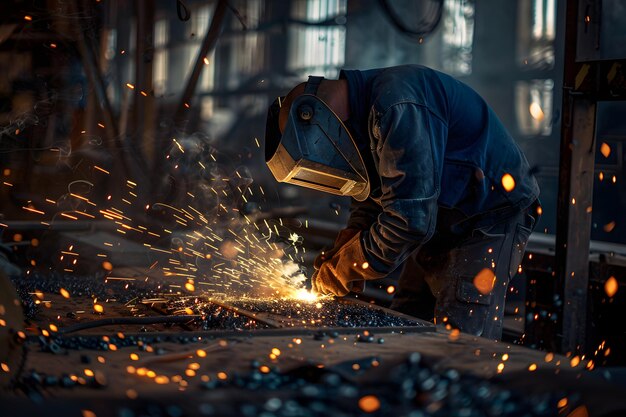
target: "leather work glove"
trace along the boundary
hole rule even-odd
[[[316,293],[325,294],[333,294],[337,296],[345,296],[351,291],[363,290],[364,285],[364,281],[382,278],[384,275],[373,270],[369,265],[362,250],[360,238],[362,232],[359,232],[346,243],[341,248],[335,252],[331,259],[322,263],[318,271],[315,272],[312,278],[312,288]]]
[[[341,230],[335,240],[333,248],[327,251],[323,251],[315,258],[314,262],[314,266],[315,270],[319,270],[323,262],[332,258],[337,251],[355,235],[361,231],[358,229],[347,228]]]

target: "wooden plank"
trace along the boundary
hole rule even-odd
[[[593,185],[595,156],[595,120],[596,104],[591,91],[595,89],[590,64],[580,64],[576,62],[576,54],[578,18],[577,2],[572,2],[567,5],[566,18],[564,72],[563,119],[561,136],[557,209],[556,257],[557,265],[556,294],[560,296],[563,305],[562,318],[562,336],[561,345],[564,352],[584,351],[587,321],[587,295]]]
[[[576,99],[573,105],[573,122],[571,127],[570,154],[571,161],[569,177],[569,203],[567,209],[567,225],[564,251],[565,255],[560,261],[559,277],[563,285],[563,335],[562,348],[564,352],[584,351],[587,326],[587,294],[589,279],[589,250],[591,230],[595,148],[595,114],[596,104],[588,100]],[[560,213],[566,211],[558,209]]]

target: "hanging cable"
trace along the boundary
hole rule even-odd
[[[427,0],[431,3],[436,3],[435,10],[424,17],[426,18],[419,22],[418,26],[413,28],[406,24],[406,23],[390,4],[389,0],[379,0],[378,2],[385,13],[389,18],[391,22],[398,31],[411,38],[420,40],[425,36],[433,32],[437,27],[441,19],[443,12],[443,0]]]
[[[188,9],[182,0],[176,0],[176,6],[178,18],[182,21],[188,21],[190,18],[190,13]]]

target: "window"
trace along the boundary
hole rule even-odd
[[[554,43],[556,32],[556,0],[521,0],[519,3],[519,15],[518,62],[523,68],[534,69],[538,68],[545,69],[553,69],[555,57]]]
[[[340,68],[344,63],[345,55],[345,26],[332,23],[333,25],[308,26],[304,25],[292,25],[289,30],[289,46],[288,69],[303,76],[314,74],[333,78],[337,76]],[[347,0],[299,0],[293,2],[292,15],[294,19],[315,23],[332,19],[336,16],[345,15],[347,7]]]
[[[264,1],[256,0],[241,0],[233,4],[243,17],[247,30],[243,30],[241,23],[235,20],[233,27],[239,31],[229,41],[230,55],[229,72],[224,76],[228,77],[227,83],[229,87],[234,88],[264,67],[264,36],[256,30],[258,24],[262,17]]]
[[[166,91],[168,72],[168,52],[167,47],[169,36],[167,19],[161,19],[156,21],[155,26],[155,32],[154,45],[155,49],[154,60],[154,72],[153,81],[154,91],[156,95],[163,95]]]
[[[542,80],[518,81],[516,86],[515,93],[516,116],[520,133],[530,136],[549,136],[552,132],[552,113],[553,89],[554,83],[552,79]]]
[[[467,75],[471,74],[472,68],[472,47],[474,27],[474,5],[472,0],[445,0],[444,4],[443,19],[443,26],[442,67],[444,71],[454,75]]]
[[[186,57],[187,65],[186,78],[191,72],[196,60],[203,41],[208,31],[212,16],[212,5],[206,4],[195,9],[192,13],[189,36],[188,37],[191,41],[186,48]],[[205,66],[200,77],[197,90],[200,92],[210,91],[214,85],[214,52],[204,60]]]

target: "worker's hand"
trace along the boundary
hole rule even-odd
[[[312,289],[317,293],[326,295],[331,294],[338,296],[345,296],[351,291],[363,290],[365,280],[369,280],[382,278],[384,275],[377,272],[372,269],[366,259],[361,246],[360,237],[360,232],[355,235],[346,243],[328,260],[322,263],[320,267],[312,277]]]
[[[315,259],[313,264],[315,269],[319,270],[323,262],[329,260],[355,235],[359,233],[359,229],[354,229],[348,228],[340,231],[338,235],[335,240],[333,248],[327,251],[322,251]]]

